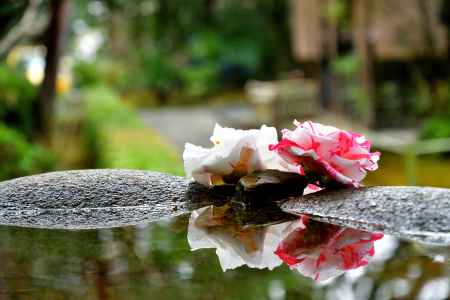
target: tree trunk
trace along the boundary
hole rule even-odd
[[[39,120],[38,129],[39,137],[42,138],[48,144],[51,140],[51,135],[54,124],[54,108],[56,81],[58,72],[59,60],[62,50],[63,38],[66,28],[69,10],[69,0],[52,0],[50,3],[51,15],[51,19],[45,35],[45,40],[44,44],[46,48],[45,69],[44,79],[38,96],[38,116]]]
[[[39,12],[39,7],[42,3],[42,0],[30,0],[29,3],[20,20],[15,27],[10,30],[0,41],[0,59],[5,59],[8,54],[19,42],[25,38],[31,37],[41,33],[46,25],[46,21],[44,22],[38,18]]]
[[[432,22],[430,14],[429,7],[426,2],[427,1],[420,0],[416,0],[417,5],[419,13],[420,13],[423,34],[426,45],[426,54],[424,55],[434,57],[437,53],[436,45],[435,41],[431,22]]]

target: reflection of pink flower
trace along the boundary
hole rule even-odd
[[[359,230],[344,228],[329,224],[316,222],[311,220],[306,216],[302,216],[301,220],[304,226],[300,226],[289,234],[279,245],[275,253],[280,258],[289,266],[296,269],[302,274],[318,280],[324,280],[340,274],[347,270],[353,269],[367,265],[369,257],[374,256],[374,241],[383,238],[383,233],[372,233]]]
[[[320,175],[327,175],[343,184],[358,187],[359,183],[366,175],[366,170],[374,171],[378,168],[377,162],[380,156],[379,152],[370,153],[370,144],[363,135],[339,129],[331,126],[327,126],[309,121],[302,123],[295,121],[294,123],[297,127],[293,131],[285,129],[282,131],[283,135],[283,139],[276,145],[271,145],[270,149],[275,151],[286,160],[298,166],[300,174],[314,172]]]

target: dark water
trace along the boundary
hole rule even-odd
[[[430,246],[386,236],[374,242],[375,253],[366,266],[348,266],[351,270],[338,270],[339,275],[328,280],[314,279],[301,275],[297,269],[291,269],[277,257],[271,247],[279,248],[281,242],[298,257],[306,253],[313,256],[319,245],[329,245],[329,237],[347,230],[330,225],[311,221],[303,229],[297,226],[299,219],[261,226],[243,226],[232,223],[221,213],[215,214],[205,211],[198,211],[197,217],[187,215],[159,222],[129,227],[95,230],[58,230],[9,227],[0,227],[0,299],[336,299],[447,299],[450,295],[450,252],[448,246]],[[224,264],[235,265],[243,262],[247,265],[224,271]],[[273,270],[254,268],[269,265]],[[342,268],[341,260],[335,263],[337,269]],[[205,249],[192,251],[190,245]],[[209,249],[204,247],[215,247],[221,250]],[[360,234],[353,230],[352,236]]]

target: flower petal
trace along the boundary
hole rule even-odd
[[[339,129],[331,126],[327,126],[309,121],[302,123],[295,121],[296,128],[292,131],[287,129],[283,130],[283,139],[275,145],[271,145],[270,149],[276,152],[288,162],[297,166],[299,173],[317,171],[321,176],[324,171],[327,176],[342,184],[358,187],[367,174],[367,171],[373,171],[378,168],[379,152],[370,153],[370,144],[363,135]]]

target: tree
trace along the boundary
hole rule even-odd
[[[50,3],[50,10],[51,18],[45,36],[45,40],[44,44],[47,50],[45,60],[45,70],[43,82],[41,86],[38,98],[39,102],[39,126],[38,131],[40,136],[44,141],[49,142],[51,138],[51,132],[54,125],[54,105],[56,80],[58,71],[59,61],[63,45],[63,39],[66,29],[69,10],[69,0],[52,0]]]

